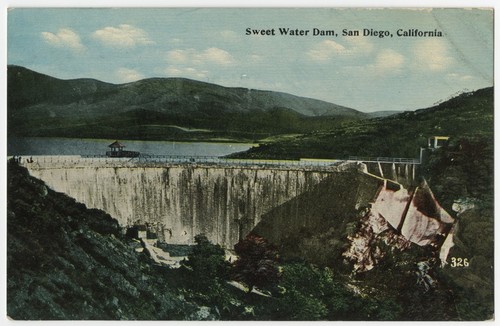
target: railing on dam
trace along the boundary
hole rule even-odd
[[[409,158],[403,158],[381,157],[365,157],[353,156],[349,156],[348,160],[351,161],[369,162],[382,163],[392,163],[413,164],[420,164],[420,160],[419,159]]]
[[[21,164],[29,164],[31,168],[72,167],[83,166],[87,167],[91,166],[100,167],[106,166],[111,167],[156,166],[169,165],[208,165],[232,167],[239,167],[244,166],[260,168],[274,168],[319,169],[323,170],[332,168],[346,162],[357,162],[394,163],[414,165],[420,163],[419,159],[379,157],[364,157],[350,156],[348,160],[326,159],[313,159],[287,160],[245,159],[228,158],[213,156],[187,156],[165,155],[143,155],[133,158],[124,158],[108,157],[104,155],[64,155],[62,156],[31,156],[22,160]]]
[[[102,155],[68,155],[66,156],[31,156],[30,159],[24,158],[20,164],[28,164],[33,168],[67,167],[84,166],[91,166],[100,167],[104,166],[115,167],[138,166],[149,166],[186,164],[199,165],[236,166],[245,166],[263,168],[275,168],[280,167],[287,168],[291,168],[295,167],[300,169],[309,168],[315,168],[328,169],[346,161],[344,160],[328,160],[312,159],[290,160],[241,159],[219,157],[215,156],[185,156],[163,155],[144,155],[134,158],[113,158]]]

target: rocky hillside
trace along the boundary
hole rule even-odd
[[[7,315],[16,320],[62,319],[200,319],[199,306],[185,301],[170,288],[164,280],[165,276],[144,254],[137,253],[122,237],[116,220],[100,210],[87,210],[85,206],[62,194],[53,192],[40,181],[29,176],[26,170],[11,162],[8,166],[8,203],[7,222],[8,226],[7,271]]]
[[[318,130],[307,134],[271,142],[264,144],[238,156],[278,159],[314,157],[315,158],[347,158],[351,156],[388,157],[400,157],[417,158],[419,154],[419,147],[427,147],[427,138],[431,136],[449,136],[453,138],[482,136],[492,140],[494,107],[493,102],[493,88],[487,88],[463,94],[430,108],[414,111],[405,112],[387,117],[344,122],[339,126],[326,130]]]
[[[95,138],[146,139],[203,139],[224,138],[254,140],[277,134],[304,132],[330,127],[341,121],[366,118],[366,114],[341,106],[326,102],[283,93],[242,88],[230,88],[182,78],[153,78],[125,84],[116,85],[88,79],[61,80],[17,66],[8,66],[8,109],[9,135],[24,136],[54,136]]]

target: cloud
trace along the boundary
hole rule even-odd
[[[213,77],[211,73],[215,71],[217,75],[223,71],[233,66],[236,62],[235,58],[231,54],[224,50],[213,47],[200,51],[191,48],[189,49],[175,49],[167,52],[166,56],[169,66],[164,71],[168,76],[177,77],[182,77],[205,80]]]
[[[384,74],[390,74],[399,73],[404,66],[405,61],[405,57],[399,53],[391,49],[382,49],[377,55],[374,64],[370,66],[377,75]]]
[[[312,59],[316,61],[326,61],[332,58],[337,55],[341,55],[341,54],[345,53],[346,49],[343,45],[331,40],[325,40],[317,45],[306,53]]]
[[[170,66],[165,69],[165,73],[170,77],[181,77],[199,79],[207,79],[208,77],[208,73],[210,73],[206,70],[199,70],[195,68],[191,67],[182,67]]]
[[[177,50],[172,50],[167,53],[167,59],[172,62],[178,64],[182,64],[187,63],[191,55],[190,56],[189,50],[185,50],[175,49]]]
[[[416,42],[413,50],[414,58],[412,68],[419,70],[434,71],[434,72],[446,70],[453,65],[455,61],[453,57],[449,56],[448,51],[446,44],[442,41],[434,38],[435,39],[428,39]]]
[[[371,80],[383,77],[392,76],[400,74],[404,71],[407,65],[407,57],[392,49],[386,48],[374,53],[374,58],[371,62],[367,63],[363,60],[358,62],[360,64],[348,65],[343,65],[341,69],[337,73],[341,73],[345,76],[349,76],[349,78],[360,78],[365,81],[367,80]]]
[[[264,61],[264,57],[260,55],[256,54],[250,54],[252,55],[248,55],[248,61],[252,63],[259,63],[263,61]]]
[[[116,72],[116,74],[120,81],[125,82],[131,82],[146,78],[144,76],[144,75],[133,69],[126,68],[122,67],[123,68],[119,68]]]
[[[234,64],[236,61],[233,56],[226,51],[218,48],[212,47],[200,52],[193,49],[188,49],[184,50],[180,49],[170,50],[172,51],[167,52],[167,59],[170,63],[177,64],[199,65],[208,63],[211,64],[215,64],[225,66]]]
[[[220,36],[225,40],[230,41],[238,40],[239,38],[239,34],[231,30],[224,30],[220,32]]]
[[[349,50],[348,51],[352,54],[360,55],[363,54],[367,55],[373,52],[374,48],[374,46],[372,42],[370,42],[368,38],[364,37],[348,37],[350,38],[346,38]]]
[[[63,48],[68,48],[75,52],[81,52],[85,50],[85,48],[82,44],[80,38],[78,34],[72,30],[68,28],[61,28],[56,34],[49,32],[42,32],[41,35],[42,39],[47,43],[53,46]]]
[[[145,31],[139,28],[126,24],[122,24],[117,27],[106,27],[102,29],[96,31],[92,34],[94,38],[100,41],[107,46],[123,48],[132,48],[138,45],[150,45],[156,43],[150,39]]]
[[[335,57],[344,56],[350,56],[369,55],[373,50],[373,44],[364,38],[354,37],[346,38],[346,46],[331,40],[325,40],[315,46],[306,53],[312,60],[317,61],[327,61]]]
[[[220,49],[212,47],[213,48],[206,49],[201,55],[202,60],[207,60],[207,61],[221,65],[228,65],[233,64],[235,60],[234,59],[227,51]]]
[[[475,79],[475,77],[470,75],[464,75],[456,73],[450,73],[445,76],[445,77],[450,80],[454,81],[465,82]]]

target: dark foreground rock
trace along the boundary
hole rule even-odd
[[[116,319],[187,319],[214,318],[208,313],[199,314],[201,307],[186,301],[174,293],[164,281],[164,269],[152,264],[148,257],[135,251],[121,235],[118,223],[107,214],[99,210],[90,210],[66,196],[48,189],[42,182],[29,176],[26,170],[9,161],[8,168],[8,206],[7,221],[8,227],[7,270],[7,315],[15,320],[64,319],[97,319],[101,320]]]

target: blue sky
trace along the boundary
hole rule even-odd
[[[15,8],[8,11],[8,39],[7,62],[63,79],[89,77],[112,83],[124,83],[150,77],[184,77],[229,86],[279,91],[328,101],[367,112],[383,110],[408,110],[426,107],[457,92],[493,86],[493,10],[463,9],[407,10],[397,9],[264,9],[246,8],[218,9],[214,8],[86,9],[35,9]],[[245,34],[246,29],[274,29],[277,35],[280,27],[309,30],[309,36],[249,36]],[[394,37],[342,37],[342,29],[361,30],[365,28],[390,31]],[[396,37],[397,29],[411,29],[443,31],[443,37]],[[339,37],[310,35],[313,28],[335,31]]]

